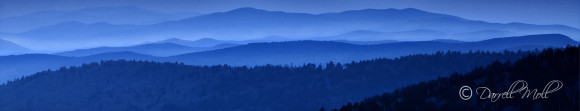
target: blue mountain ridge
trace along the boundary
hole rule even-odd
[[[21,54],[31,52],[32,52],[31,50],[14,43],[10,41],[0,39],[0,55],[4,55]]]
[[[148,55],[125,51],[119,52],[112,52],[80,57],[72,57],[58,56],[47,54],[0,56],[0,75],[1,81],[4,81],[43,70],[50,69],[55,69],[64,66],[73,66],[85,63],[103,60],[116,60],[120,59],[133,60],[143,60],[163,62],[179,62],[191,65],[206,65],[227,64],[237,66],[247,65],[248,66],[270,64],[276,64],[299,65],[307,63],[313,63],[317,64],[331,61],[344,63],[377,58],[394,58],[406,55],[415,54],[434,53],[437,51],[460,51],[465,52],[478,50],[483,51],[524,50],[531,50],[540,49],[548,47],[562,47],[568,45],[576,45],[580,43],[575,41],[564,35],[558,34],[544,34],[540,35],[534,35],[491,39],[477,42],[465,42],[431,41],[419,41],[397,42],[369,45],[358,45],[341,42],[327,41],[302,41],[272,42],[254,43],[221,49],[191,53],[184,54],[166,57],[156,57]]]
[[[445,38],[427,34],[411,38],[399,37],[395,39],[418,41],[438,39],[451,39],[465,41],[476,41],[488,39],[500,36],[509,36],[554,33],[566,35],[577,41],[580,36],[580,30],[571,27],[560,25],[537,25],[518,23],[503,24],[469,20],[454,16],[427,12],[415,9],[377,9],[355,10],[333,13],[316,14],[296,13],[291,13],[276,11],[269,11],[251,8],[242,8],[229,11],[214,13],[178,20],[148,25],[120,25],[101,23],[86,24],[82,23],[78,24],[65,23],[45,27],[26,32],[8,34],[7,38],[19,38],[31,41],[43,46],[52,46],[46,49],[59,49],[75,47],[94,47],[110,45],[135,44],[151,41],[165,40],[171,38],[197,39],[209,37],[224,40],[247,40],[270,36],[277,36],[299,38],[305,38],[337,35],[358,30],[367,30],[383,32],[400,32],[418,30],[428,30],[451,34],[460,34],[493,30],[498,33],[491,36],[449,36]],[[74,41],[110,41],[92,44],[74,44]],[[358,41],[371,41],[366,38],[349,38]],[[387,34],[384,40],[390,40]],[[72,44],[53,44],[56,43],[71,43]],[[34,48],[45,48],[38,46]]]
[[[174,61],[178,60],[184,63],[201,65],[210,64],[250,65],[267,64],[299,64],[312,62],[317,63],[323,63],[328,61],[343,62],[348,62],[382,57],[393,58],[404,55],[423,53],[432,53],[438,51],[445,51],[449,50],[454,51],[484,50],[491,51],[501,51],[507,49],[512,49],[516,47],[526,46],[526,50],[532,50],[536,48],[541,49],[547,47],[560,47],[568,44],[573,45],[579,43],[566,36],[559,34],[546,34],[542,35],[534,35],[515,37],[499,38],[475,42],[462,42],[456,43],[452,42],[430,41],[419,41],[399,42],[371,45],[357,45],[339,42],[325,41],[296,41],[268,43],[252,43],[245,45],[218,50],[195,53],[186,54],[168,57],[165,60]]]
[[[0,32],[8,32],[13,33],[30,31],[31,30],[39,27],[57,24],[63,22],[73,21],[92,24],[93,23],[104,22],[114,24],[137,24],[141,25],[146,24],[151,24],[158,23],[170,20],[176,20],[193,16],[200,15],[200,13],[164,13],[141,8],[133,6],[118,6],[114,7],[101,7],[87,8],[75,10],[65,11],[45,11],[37,12],[19,16],[8,17],[0,19]]]
[[[219,49],[236,46],[236,44],[219,44],[214,46],[208,47],[190,47],[172,43],[149,43],[151,44],[146,44],[134,46],[124,47],[102,47],[86,49],[82,49],[76,50],[57,53],[54,54],[56,55],[78,57],[86,56],[103,53],[114,52],[124,52],[122,51],[133,52],[148,55],[162,57],[182,54],[186,53],[190,53],[203,51]]]

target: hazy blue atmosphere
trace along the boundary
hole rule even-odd
[[[475,111],[510,111],[514,110],[533,111],[552,110],[579,111],[580,42],[580,0],[0,0],[0,111],[332,111],[383,111],[387,110],[452,111],[462,110]],[[477,89],[489,87],[487,93]],[[521,88],[513,91],[511,84]]]
[[[376,9],[399,8],[415,8],[431,12],[454,15],[468,19],[502,23],[517,22],[528,23],[542,25],[560,24],[580,28],[580,0],[0,0],[0,17],[5,17],[21,15],[40,11],[55,10],[73,10],[94,7],[125,6],[129,5],[164,12],[194,12],[207,13],[228,11],[234,9],[242,7],[251,7],[268,10],[277,11],[294,12],[318,14],[322,13],[373,8]]]

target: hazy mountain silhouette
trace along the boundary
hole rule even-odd
[[[4,55],[17,54],[21,54],[25,53],[32,52],[32,51],[26,48],[14,43],[13,42],[0,39],[0,55]]]
[[[331,40],[334,42],[339,42],[351,44],[360,45],[369,45],[384,44],[388,43],[401,42],[399,41],[393,40],[389,40],[373,41],[357,41],[341,40]]]
[[[580,30],[562,25],[535,25],[519,23],[513,23],[503,24],[469,20],[454,16],[427,12],[415,9],[377,9],[355,10],[333,13],[316,14],[294,13],[275,11],[269,11],[251,8],[241,8],[230,11],[214,13],[178,20],[149,25],[117,25],[101,23],[95,24],[58,24],[22,33],[10,34],[6,38],[21,38],[42,46],[52,46],[48,49],[59,49],[75,47],[94,47],[106,45],[112,45],[116,46],[142,43],[148,41],[155,41],[168,39],[177,36],[192,40],[207,37],[223,40],[247,40],[276,35],[274,36],[291,37],[297,39],[312,37],[319,37],[339,35],[358,30],[368,30],[382,32],[401,32],[394,35],[402,35],[417,34],[412,31],[417,31],[428,33],[413,38],[393,37],[397,39],[420,41],[438,39],[449,39],[467,41],[475,41],[489,39],[495,36],[512,36],[512,34],[522,35],[552,33],[564,34],[575,39],[580,37]],[[56,43],[67,43],[73,41],[111,41],[104,43],[82,44],[52,44]],[[459,35],[469,33],[465,36],[449,36],[450,38],[439,37],[430,35],[435,32]],[[350,37],[346,40],[366,41],[370,39],[377,40],[373,37],[365,38]],[[484,31],[478,36],[469,36]],[[61,39],[49,39],[51,38],[63,38]],[[34,48],[44,48],[38,46]],[[484,34],[494,35],[489,36]]]
[[[157,58],[157,57],[152,56],[138,53],[127,51],[122,51],[118,52],[109,52],[92,55],[83,57],[76,58],[78,62],[92,61],[111,60],[117,60],[121,59],[132,60],[153,60]]]
[[[514,36],[518,36],[522,34],[520,34],[508,31],[496,30],[480,30],[478,31],[469,32],[450,34],[445,36],[444,38],[452,39],[455,38],[469,38],[473,40],[483,40],[490,39],[490,37],[503,37]]]
[[[246,40],[237,41],[231,40],[218,40],[211,38],[203,38],[192,41],[190,40],[185,40],[177,38],[173,38],[160,41],[154,43],[171,43],[192,47],[211,47],[219,45],[241,45],[250,43],[265,42],[274,42],[289,41],[293,41],[296,39],[290,39],[286,37],[278,36],[269,36],[261,38]]]
[[[132,52],[149,55],[154,56],[159,56],[161,57],[166,56],[170,56],[188,53],[198,52],[203,51],[219,49],[237,46],[234,44],[223,44],[215,45],[208,47],[190,47],[176,44],[172,43],[149,43],[151,44],[146,44],[134,46],[124,47],[103,47],[86,49],[82,49],[76,50],[57,53],[54,54],[57,55],[66,56],[79,57],[86,56],[103,53],[114,52],[121,52],[125,51]]]
[[[434,39],[436,40],[431,40],[433,41],[447,43],[462,43],[466,41],[463,41],[449,39]]]
[[[131,6],[121,6],[117,7],[101,7],[89,8],[67,11],[45,11],[27,14],[25,15],[10,17],[0,19],[0,32],[21,32],[28,31],[32,29],[44,26],[56,24],[61,22],[74,21],[85,23],[93,23],[104,22],[114,24],[151,24],[158,23],[166,21],[174,20],[201,15],[198,13],[163,13]]]
[[[390,32],[385,32],[366,30],[357,30],[337,35],[332,36],[314,37],[308,40],[349,40],[353,41],[362,40],[374,41],[387,40],[409,41],[423,40],[442,39],[461,40],[476,41],[499,37],[515,36],[520,35],[512,32],[496,30],[485,30],[470,32],[450,34],[448,33],[432,30],[419,29],[415,30],[406,31]]]
[[[521,34],[526,34],[539,32],[546,33],[562,33],[571,36],[577,36],[580,32],[576,29],[570,27],[553,25],[549,26],[521,24],[517,23],[504,24],[490,23],[478,21],[472,21],[449,15],[431,13],[415,9],[372,9],[348,11],[337,13],[328,13],[315,15],[311,14],[295,13],[290,13],[275,11],[268,11],[251,8],[242,8],[221,13],[215,13],[182,20],[158,24],[161,27],[178,27],[193,30],[202,27],[204,32],[214,34],[219,37],[219,32],[213,32],[226,30],[238,34],[226,36],[238,36],[242,37],[249,32],[254,33],[261,32],[269,35],[255,35],[247,37],[256,37],[273,35],[288,36],[299,36],[334,35],[357,30],[370,29],[383,32],[398,32],[402,31],[425,30],[438,31],[448,33],[464,33],[489,30],[496,30],[514,32],[521,32]],[[459,40],[471,40],[467,37],[465,38],[449,38]],[[220,29],[218,30],[208,30],[210,29]],[[416,39],[420,41],[426,39]]]
[[[557,34],[546,34],[542,35],[534,35],[515,37],[499,38],[475,42],[452,42],[430,41],[404,42],[399,42],[371,45],[357,45],[339,42],[325,41],[296,41],[284,42],[262,43],[251,43],[247,45],[203,52],[179,55],[168,57],[166,61],[181,61],[190,64],[196,64],[200,65],[215,64],[246,65],[269,64],[283,64],[322,63],[326,61],[345,62],[355,61],[382,57],[393,58],[405,55],[423,53],[432,53],[438,51],[446,51],[446,50],[466,52],[472,50],[499,51],[521,47],[525,47],[525,50],[532,50],[536,48],[541,49],[547,47],[562,47],[568,44],[575,45],[579,43],[563,35]]]
[[[103,41],[111,41],[106,43],[112,46],[126,46],[129,44],[138,44],[144,42],[138,42],[134,40],[136,38],[118,37],[124,35],[140,35],[141,37],[145,37],[148,35],[139,33],[133,32],[134,29],[139,27],[135,25],[116,25],[103,22],[96,23],[90,24],[86,24],[78,22],[70,21],[72,22],[63,22],[50,26],[40,27],[27,32],[16,34],[5,34],[1,37],[15,38],[19,38],[19,36],[27,37],[19,39],[27,41],[20,44],[24,46],[28,46],[32,49],[47,50],[68,50],[77,48],[81,47],[98,46],[103,46]]]
[[[132,60],[144,60],[174,62],[180,62],[191,65],[214,65],[218,64],[241,65],[246,65],[251,66],[255,65],[274,64],[281,65],[285,64],[292,65],[299,65],[307,63],[313,63],[318,64],[330,61],[345,63],[376,58],[394,58],[407,55],[414,54],[434,53],[438,51],[460,51],[465,52],[481,50],[482,51],[520,50],[531,50],[540,49],[548,47],[562,47],[568,45],[575,45],[580,44],[566,36],[558,34],[546,34],[542,35],[533,35],[517,37],[498,38],[476,42],[457,42],[435,41],[398,42],[370,45],[366,44],[362,45],[358,45],[341,42],[325,41],[299,41],[277,42],[254,43],[221,49],[191,53],[174,56],[164,57],[154,57],[141,54],[131,55],[136,53],[131,52],[96,54],[99,56],[69,57],[46,55],[34,55],[0,56],[4,61],[0,64],[0,69],[8,69],[6,70],[0,70],[0,75],[15,75],[10,78],[1,78],[7,80],[24,75],[32,74],[32,73],[49,68],[54,69],[63,66],[71,66],[94,61],[123,59]],[[49,59],[55,57],[58,59]]]
[[[172,38],[170,39],[169,39],[157,42],[155,43],[172,43],[181,45],[185,46],[194,47],[213,47],[222,44],[245,44],[244,42],[238,41],[219,40],[218,40],[210,38],[204,38],[193,41],[180,39],[178,38]]]
[[[391,40],[407,41],[410,40],[429,40],[435,38],[441,38],[446,36],[447,34],[443,32],[431,30],[423,30],[419,29],[419,30],[404,31],[396,32],[384,32],[365,30],[357,30],[345,33],[338,35],[333,36],[317,37],[311,39],[316,40],[345,40],[356,41],[363,40],[370,41]]]

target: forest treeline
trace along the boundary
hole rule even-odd
[[[479,51],[461,52],[447,51],[430,54],[417,54],[391,59],[382,58],[346,63],[307,64],[295,66],[281,65],[237,66],[224,65],[202,66],[183,65],[177,62],[167,62],[163,63],[146,61],[124,60],[94,62],[75,67],[65,67],[55,70],[48,70],[14,80],[0,86],[0,110],[6,111],[19,110],[81,110],[85,111],[98,110],[123,110],[130,111],[153,110],[169,110],[173,111],[200,110],[226,111],[237,110],[318,110],[321,106],[326,108],[338,107],[348,101],[356,101],[373,95],[392,91],[397,88],[419,82],[448,76],[454,72],[466,73],[476,67],[480,67],[498,61],[496,64],[515,60],[525,56],[533,56],[540,51],[513,51],[495,52]],[[400,103],[402,107],[415,104]],[[458,74],[450,76],[458,80]],[[432,93],[440,90],[433,88]],[[344,107],[354,109],[360,107]],[[403,90],[396,90],[395,94]]]

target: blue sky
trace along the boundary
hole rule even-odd
[[[261,9],[292,12],[316,13],[337,12],[347,10],[373,8],[377,9],[396,8],[415,8],[431,12],[441,13],[459,16],[468,19],[502,23],[517,22],[547,25],[550,24],[561,24],[571,26],[576,28],[580,27],[580,0],[0,0],[0,17],[16,16],[39,11],[52,10],[71,10],[92,7],[117,6],[125,6],[130,5],[163,12],[198,12],[209,13],[213,12],[226,11],[241,7],[252,7]]]

